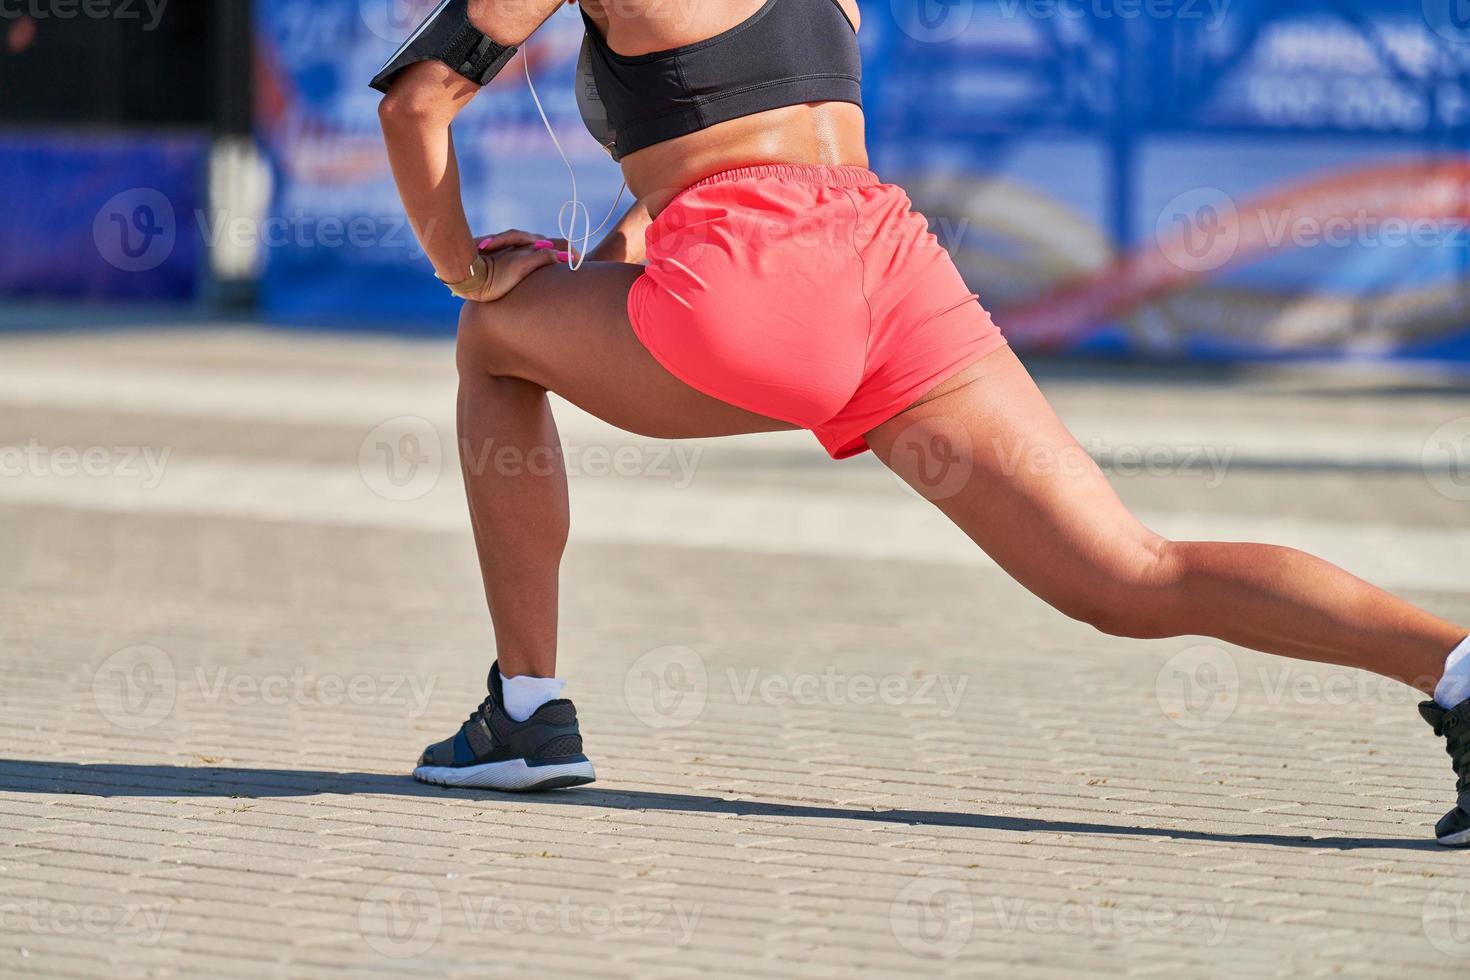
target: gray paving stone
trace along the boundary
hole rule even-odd
[[[1316,695],[1344,673],[1232,649],[1242,681],[1232,717],[1203,733],[1165,715],[1154,695],[1159,669],[1190,641],[1130,644],[1060,619],[991,566],[849,555],[838,538],[803,553],[777,553],[744,540],[762,529],[731,527],[725,544],[690,546],[680,531],[616,541],[579,521],[564,572],[562,660],[600,771],[597,785],[531,798],[422,788],[405,775],[424,743],[446,735],[476,701],[492,648],[463,526],[380,502],[355,523],[305,509],[264,520],[206,499],[121,503],[129,487],[104,481],[88,488],[0,476],[0,739],[0,974],[61,977],[586,975],[616,977],[1138,977],[1461,977],[1470,933],[1470,867],[1426,836],[1451,796],[1447,762],[1405,695],[1379,685],[1334,701]],[[267,498],[288,484],[351,508],[361,442],[379,421],[413,411],[449,433],[453,371],[444,345],[223,331],[0,339],[0,445],[165,447],[213,493],[241,480]],[[1368,532],[1460,534],[1470,513],[1407,464],[1356,471],[1350,461],[1302,468],[1290,453],[1318,458],[1333,426],[1353,425],[1374,452],[1412,463],[1430,431],[1470,411],[1470,394],[1432,388],[1389,397],[1321,378],[1264,373],[1231,384],[1057,369],[1039,376],[1069,423],[1136,443],[1160,425],[1229,433],[1254,460],[1209,492],[1187,478],[1114,478],[1125,501],[1166,519],[1219,521],[1253,534],[1304,521],[1370,543]],[[871,506],[899,521],[915,506],[871,460],[829,466],[801,436],[711,442],[690,491],[718,524],[723,505],[773,493],[845,514]],[[673,643],[695,648],[710,669],[705,708],[684,728],[650,728],[624,695],[628,671],[642,653]],[[853,675],[966,682],[955,706],[742,698],[747,678],[820,676],[828,667]],[[142,728],[107,713],[98,672],[117,651],[143,643],[164,651],[174,678],[167,712]],[[259,685],[295,675],[420,684],[424,697],[324,703],[317,687],[270,700]],[[1409,596],[1444,614],[1470,620],[1470,590],[1444,574]],[[130,908],[164,912],[158,936],[132,934],[119,920]],[[589,446],[614,437],[572,412],[562,431]],[[607,488],[580,476],[572,496]]]

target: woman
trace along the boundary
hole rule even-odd
[[[403,203],[440,278],[468,300],[460,320],[458,421],[467,492],[499,658],[490,675],[490,695],[456,735],[427,749],[414,775],[441,784],[522,790],[591,781],[573,709],[555,675],[558,568],[568,532],[567,489],[548,390],[617,426],[655,438],[711,437],[800,427],[810,429],[834,458],[872,450],[1023,585],[1064,613],[1113,635],[1146,638],[1200,634],[1270,653],[1370,670],[1435,695],[1420,711],[1448,741],[1461,796],[1436,830],[1445,845],[1470,844],[1470,642],[1466,628],[1428,614],[1311,555],[1265,544],[1167,541],[1135,520],[1052,410],[902,192],[867,171],[854,0],[584,1],[593,74],[615,135],[612,147],[637,202],[574,274],[566,245],[512,230],[475,244],[462,209],[449,123],[561,0],[458,0],[465,19],[451,55],[415,61],[383,83],[382,127]],[[546,455],[557,466],[502,473],[485,464],[490,446]],[[960,486],[930,472],[931,448],[964,456]],[[1035,458],[1078,465],[1017,466]]]

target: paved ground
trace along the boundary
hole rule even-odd
[[[1426,835],[1452,794],[1447,762],[1402,688],[1189,639],[1145,644],[1107,638],[1054,615],[1004,577],[869,459],[831,465],[802,434],[668,447],[625,436],[566,411],[577,513],[566,575],[564,662],[602,778],[595,786],[531,798],[421,788],[404,775],[424,742],[447,735],[478,700],[490,651],[449,441],[452,381],[446,346],[202,330],[0,340],[0,974],[76,976],[582,973],[599,976],[1027,975],[1462,976],[1470,948],[1470,855],[1436,850]],[[1470,474],[1454,458],[1470,431],[1470,397],[1463,388],[1339,375],[1216,378],[1136,371],[1114,376],[1051,367],[1043,385],[1145,519],[1171,534],[1263,538],[1310,547],[1443,613],[1470,620]]]

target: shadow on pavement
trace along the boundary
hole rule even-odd
[[[822,819],[888,823],[920,827],[954,827],[1023,833],[1083,834],[1342,850],[1379,849],[1439,850],[1431,839],[1340,837],[1314,837],[1297,834],[1232,834],[1164,827],[1147,827],[965,812],[906,809],[870,809],[723,798],[718,796],[587,787],[525,795],[479,790],[449,790],[416,782],[407,774],[221,767],[53,762],[0,759],[0,792],[37,793],[106,798],[200,796],[234,798],[299,797],[321,795],[387,795],[405,797],[454,797],[634,811],[696,812],[728,816],[771,817],[789,820]]]

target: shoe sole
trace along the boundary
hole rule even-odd
[[[1442,846],[1451,847],[1459,847],[1470,846],[1470,828],[1442,837],[1437,837],[1437,843]]]
[[[445,787],[488,789],[512,792],[529,792],[582,785],[596,781],[592,763],[583,756],[563,762],[528,763],[523,758],[463,767],[442,767],[418,766],[413,774],[417,781]]]

